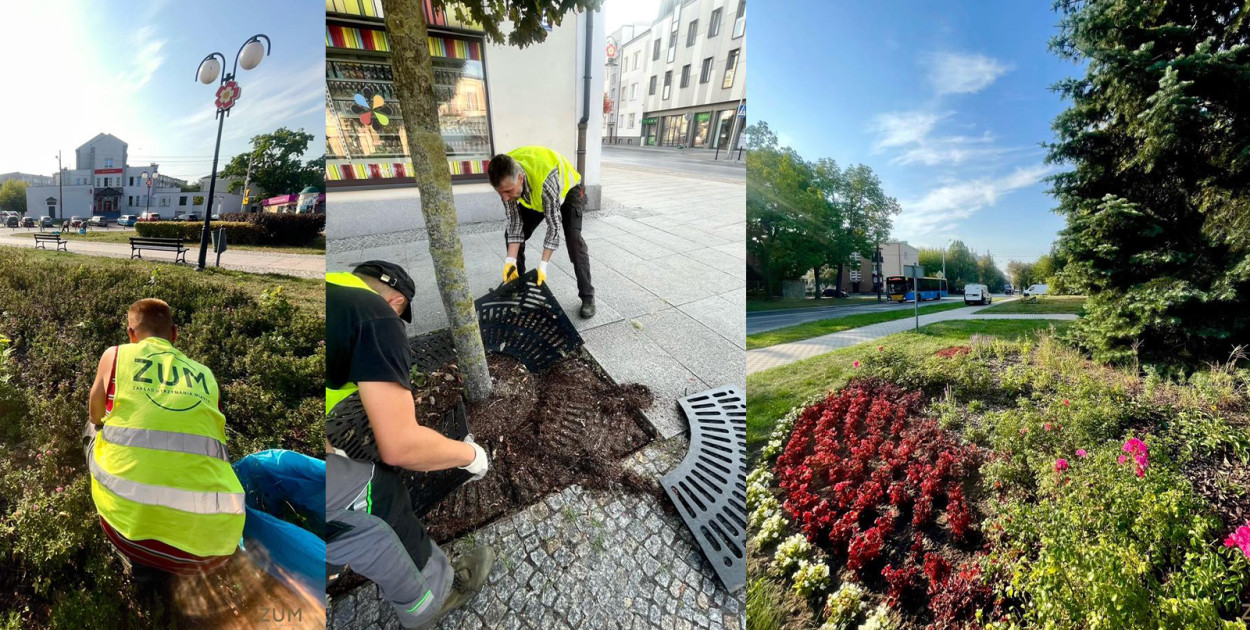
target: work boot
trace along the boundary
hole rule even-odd
[[[594,317],[596,311],[593,299],[583,299],[580,311],[580,318],[587,319]]]
[[[427,627],[431,627],[448,614],[471,600],[485,583],[488,575],[494,563],[495,555],[493,548],[485,546],[479,546],[455,559],[451,564],[454,571],[453,584],[438,614]]]

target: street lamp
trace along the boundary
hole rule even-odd
[[[212,210],[215,190],[215,184],[222,131],[224,120],[241,95],[241,88],[234,79],[240,65],[245,70],[255,69],[271,51],[271,42],[265,34],[257,34],[246,40],[237,53],[232,71],[221,76],[216,96],[216,117],[219,121],[203,227],[197,269],[201,271],[205,268],[210,235]],[[214,52],[205,57],[197,69],[196,79],[207,86],[216,81],[224,66],[225,58],[220,52]]]
[[[942,259],[943,279],[949,281],[947,277],[946,272],[945,255],[946,249],[954,239],[952,238],[945,243],[942,248]]]
[[[141,173],[141,177],[145,180],[147,191],[146,197],[147,197],[146,207],[147,211],[144,217],[145,220],[150,219],[150,206],[152,186],[152,180],[155,174],[155,166],[151,175],[146,169]]]

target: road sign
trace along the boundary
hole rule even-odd
[[[746,104],[742,103],[739,107],[737,112],[737,116],[742,118],[746,118]]]

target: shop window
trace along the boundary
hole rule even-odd
[[[653,74],[650,78],[648,95],[655,95],[656,91],[657,83],[657,76]]]
[[[712,72],[713,57],[708,57],[703,60],[699,84],[707,83],[710,79]]]
[[[665,74],[663,87],[662,100],[668,100],[670,96],[671,91],[672,75],[672,71],[666,71]]]
[[[683,66],[681,73],[680,87],[684,88],[688,87],[689,83],[690,71],[691,65],[687,64]]]
[[[731,88],[734,82],[736,70],[740,49],[735,49],[730,51],[727,59],[725,72],[722,84],[723,89]]]
[[[695,147],[703,147],[707,145],[709,137],[709,130],[711,119],[711,112],[700,112],[695,115],[694,126],[694,134],[691,144]]]
[[[745,28],[745,0],[739,0],[732,38],[738,38],[743,36]]]
[[[709,25],[707,37],[710,38],[716,37],[719,33],[721,24],[722,10],[721,8],[716,8],[711,14],[709,21]]]
[[[690,22],[688,30],[686,46],[688,47],[693,45],[697,39],[698,29],[698,19]]]

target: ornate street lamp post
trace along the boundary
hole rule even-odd
[[[203,226],[197,270],[205,269],[207,252],[210,239],[211,220],[220,145],[224,120],[241,95],[241,89],[235,79],[239,65],[245,70],[254,69],[271,51],[271,42],[265,34],[257,34],[245,41],[238,52],[231,72],[221,76],[215,102],[217,118],[219,122]],[[214,52],[205,57],[197,70],[196,79],[204,84],[209,85],[217,80],[226,60],[220,52]]]
[[[152,174],[145,170],[142,172],[141,176],[145,181],[147,191],[146,196],[147,197],[146,208],[147,212],[144,216],[145,219],[150,219],[150,207],[152,187],[152,182],[156,169],[154,168]]]

